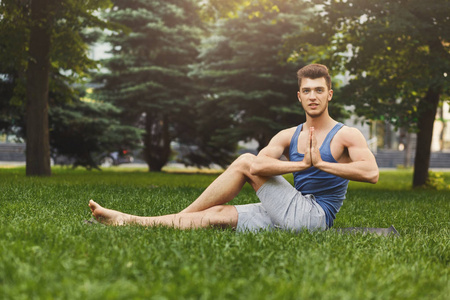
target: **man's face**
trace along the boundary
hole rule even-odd
[[[333,91],[328,89],[327,87],[325,78],[316,78],[318,79],[303,78],[302,80],[300,89],[298,93],[298,98],[301,103],[303,108],[308,116],[313,117],[319,117],[326,111],[328,107],[328,102],[332,99]]]

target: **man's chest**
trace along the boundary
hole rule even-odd
[[[337,162],[348,162],[348,152],[341,140],[338,132],[333,136],[328,137],[328,132],[316,132],[316,136],[317,146],[321,152],[329,152]],[[310,147],[310,140],[309,131],[302,130],[299,135],[298,139],[297,148],[298,153],[302,154],[306,153],[307,147]]]

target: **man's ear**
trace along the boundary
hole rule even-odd
[[[333,94],[333,90],[331,88],[329,91],[328,97],[328,101],[331,101],[332,99]]]
[[[300,103],[301,103],[300,92],[301,91],[297,91],[297,97]]]

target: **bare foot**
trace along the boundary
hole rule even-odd
[[[125,214],[121,212],[109,209],[104,208],[94,201],[90,200],[89,202],[89,206],[92,212],[92,215],[100,222],[107,225],[115,225],[120,226],[129,223],[130,219],[130,215]]]

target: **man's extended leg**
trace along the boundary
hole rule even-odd
[[[257,176],[250,173],[250,167],[255,157],[253,154],[243,154],[238,158],[212,183],[208,187],[195,201],[182,211],[182,213],[191,212],[198,212],[215,206],[224,204],[230,201],[237,196],[246,182],[247,182],[257,191],[269,178]]]
[[[91,200],[89,205],[95,218],[101,222],[107,224],[115,225],[136,224],[147,226],[153,226],[160,225],[174,227],[182,229],[191,228],[207,227],[215,225],[236,227],[238,219],[238,213],[235,206],[227,205],[221,205],[233,199],[240,191],[245,183],[249,182],[256,191],[270,178],[255,176],[250,173],[250,167],[255,157],[253,154],[244,154],[234,161],[226,171],[222,174],[190,205],[180,213],[168,215],[152,217],[141,217],[127,214],[117,211],[104,208]]]
[[[136,216],[109,209],[104,208],[92,200],[90,200],[89,205],[93,215],[96,219],[105,224],[112,225],[123,225],[134,224],[146,226],[165,226],[183,229],[208,227],[213,226],[230,227],[235,228],[237,224],[238,214],[234,206],[228,206],[222,205],[209,208],[199,212],[174,214],[152,217],[144,217]]]

